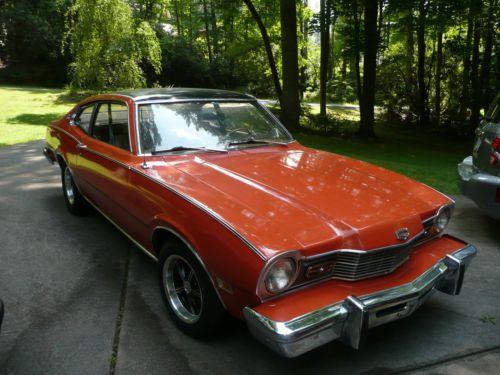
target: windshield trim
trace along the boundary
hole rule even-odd
[[[172,98],[174,99],[158,99],[146,100],[138,102],[136,100],[134,107],[135,114],[134,115],[134,123],[135,139],[137,154],[137,156],[153,156],[152,153],[143,153],[142,148],[142,139],[139,124],[139,107],[143,105],[156,104],[168,104],[192,102],[212,102],[235,103],[233,102],[242,103],[249,103],[253,104],[258,108],[262,110],[263,114],[267,117],[289,137],[289,140],[281,143],[288,145],[296,141],[293,136],[275,115],[264,105],[257,99],[242,99],[234,98],[236,99],[216,98],[202,98],[178,99]],[[256,147],[274,146],[272,144],[264,143],[260,145],[256,145]],[[238,148],[226,150],[229,151],[234,151]]]

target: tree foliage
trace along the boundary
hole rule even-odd
[[[147,21],[134,20],[129,4],[123,0],[75,0],[67,12],[67,38],[70,52],[75,60],[69,65],[71,76],[71,87],[76,89],[106,90],[112,88],[145,87],[146,81],[141,65],[145,62],[150,63],[156,74],[161,72],[161,50],[156,34]]]
[[[151,85],[203,86],[249,91],[255,95],[280,99],[285,115],[292,109],[293,124],[299,111],[296,95],[305,100],[321,99],[323,115],[328,102],[359,102],[363,126],[359,132],[370,136],[375,130],[374,113],[380,113],[392,122],[397,121],[405,125],[432,127],[457,133],[471,134],[482,112],[500,88],[499,0],[156,0],[0,0],[0,80],[9,73],[11,80],[37,80],[34,73],[65,82],[66,76],[60,73],[69,69],[69,81],[73,87],[100,90]]]

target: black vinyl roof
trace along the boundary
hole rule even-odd
[[[256,100],[253,96],[236,92],[214,89],[188,88],[154,88],[150,89],[142,89],[116,92],[117,95],[122,95],[132,97],[135,101],[160,100],[162,99],[167,100],[179,100],[199,99],[206,100],[215,99],[222,100],[226,99],[249,100]]]

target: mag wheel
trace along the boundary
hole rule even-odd
[[[176,241],[168,241],[162,248],[160,259],[160,285],[166,306],[175,324],[185,333],[196,338],[211,338],[215,336],[225,316],[225,312],[204,269],[196,258],[184,244]]]

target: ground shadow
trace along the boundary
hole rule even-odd
[[[25,113],[11,118],[7,120],[7,123],[12,124],[34,125],[35,126],[43,125],[43,126],[47,125],[50,121],[58,119],[62,117],[61,113],[53,113],[39,114]]]

